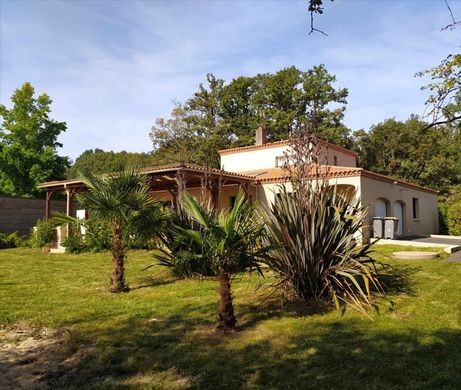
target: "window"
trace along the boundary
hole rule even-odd
[[[419,217],[419,199],[417,198],[412,198],[412,205],[413,215],[413,219],[418,219]]]
[[[276,167],[283,167],[285,164],[287,160],[285,156],[277,156],[276,159]]]
[[[334,156],[334,160],[333,164],[334,166],[338,166],[338,160],[337,156]]]
[[[283,167],[287,165],[293,165],[294,163],[293,159],[286,156],[277,156],[275,159],[275,163],[276,167]]]
[[[233,208],[236,200],[236,196],[231,196],[230,199],[230,203],[229,201],[230,208]]]

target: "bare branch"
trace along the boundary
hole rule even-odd
[[[448,0],[444,0],[447,8],[449,12],[452,22],[441,29],[443,31],[447,30],[451,30],[455,29],[457,25],[461,23],[461,21],[455,19],[455,17],[450,6],[448,2]]]
[[[461,115],[457,115],[459,116],[454,116],[451,118],[434,122],[431,123],[423,129],[424,131],[436,126],[440,125],[444,125],[452,123],[457,120],[459,120],[461,119]]]
[[[318,32],[326,36],[329,36],[325,32],[321,30],[314,27],[314,14],[323,14],[323,0],[308,0],[308,11],[310,14],[310,28],[309,35],[310,35],[314,32]]]

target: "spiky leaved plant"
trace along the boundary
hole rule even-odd
[[[243,191],[239,191],[234,204],[230,210],[217,211],[200,203],[186,192],[183,196],[184,208],[195,223],[192,228],[186,229],[178,226],[176,230],[177,240],[188,240],[193,242],[191,249],[201,248],[197,251],[190,253],[190,261],[205,261],[219,280],[220,285],[219,289],[220,297],[218,309],[218,328],[225,330],[233,330],[236,324],[231,287],[232,276],[238,273],[253,269],[260,271],[258,262],[266,253],[268,249],[259,245],[264,233],[264,228],[255,214],[255,206],[248,204]],[[159,258],[161,264],[171,267],[172,263],[164,260],[163,256]]]
[[[329,183],[329,166],[322,164],[326,152],[317,137],[309,133],[305,127],[300,127],[293,136],[291,148],[287,156],[287,183],[280,187],[280,192],[270,210],[266,210],[266,227],[267,235],[264,242],[274,248],[266,261],[267,265],[280,276],[282,284],[303,300],[316,302],[326,297],[330,298],[339,310],[341,303],[349,303],[365,313],[366,305],[371,304],[371,288],[381,290],[377,269],[378,263],[370,257],[371,244],[361,245],[361,229],[364,225],[366,209],[360,206],[360,200],[347,200],[354,193],[349,193],[347,197],[338,192],[334,183]]]
[[[215,272],[211,263],[211,257],[205,252],[205,248],[188,234],[184,234],[184,231],[190,230],[195,231],[201,231],[202,227],[190,214],[185,208],[182,201],[173,207],[163,230],[160,236],[161,245],[155,253],[154,257],[160,265],[167,266],[171,271],[174,276],[181,278],[190,278],[204,276],[214,276]]]

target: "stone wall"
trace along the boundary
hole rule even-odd
[[[45,199],[39,199],[18,198],[6,197],[0,197],[0,233],[8,233],[17,232],[21,235],[27,235],[35,224],[38,219],[43,219],[45,215]],[[62,200],[55,200],[51,199],[51,213],[56,212],[65,212],[66,208],[66,201]]]

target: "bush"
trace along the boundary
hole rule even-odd
[[[458,198],[449,204],[447,212],[447,221],[449,232],[449,234],[454,235],[461,235],[461,199]]]
[[[374,286],[377,290],[381,290],[376,269],[377,264],[370,256],[370,244],[360,246],[356,239],[364,222],[366,211],[357,204],[353,204],[330,188],[326,182],[321,182],[304,191],[290,193],[283,187],[278,198],[266,215],[267,238],[265,243],[275,248],[266,261],[267,265],[280,276],[280,284],[285,289],[304,301],[318,302],[324,298],[331,300],[339,311],[341,304],[348,303],[365,313],[363,302],[370,305],[371,299],[370,287]]]
[[[21,237],[15,232],[13,233],[8,234],[2,233],[0,233],[0,249],[15,248],[21,246],[23,241]]]
[[[438,205],[439,225],[439,230],[440,234],[449,234],[448,219],[448,210],[449,206],[448,203],[439,201]]]
[[[38,220],[36,225],[36,229],[32,232],[32,246],[41,248],[52,244],[53,240],[53,224],[49,221],[42,220]]]
[[[90,219],[86,221],[86,230],[84,238],[86,248],[91,251],[96,252],[100,252],[108,250],[111,248],[112,233],[110,227],[108,223],[99,221],[95,219]]]
[[[127,241],[130,249],[135,249],[152,250],[158,248],[158,240],[154,238],[149,238],[138,235],[131,235]]]
[[[72,253],[75,254],[79,253],[84,252],[87,248],[84,241],[82,236],[78,233],[71,233],[63,242],[62,244],[65,248],[66,252]]]
[[[155,255],[155,258],[160,261],[160,265],[165,265],[169,267],[174,276],[182,278],[188,278],[198,276],[214,276],[215,273],[213,269],[211,256],[204,251],[204,248],[182,232],[191,230],[200,232],[202,228],[190,215],[184,208],[181,203],[178,207],[171,211],[165,228],[160,237],[161,245],[159,249],[160,253]]]

